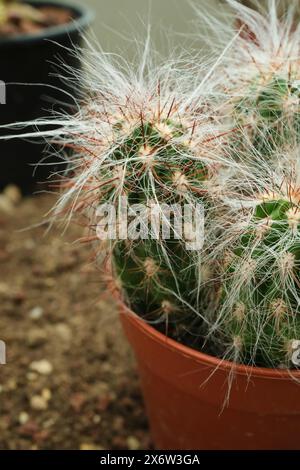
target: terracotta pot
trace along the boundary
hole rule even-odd
[[[161,449],[188,450],[241,450],[300,449],[300,386],[291,377],[291,373],[286,371],[240,366],[234,366],[235,372],[228,405],[222,412],[222,407],[228,391],[228,376],[234,364],[204,354],[184,346],[158,332],[122,305],[121,310],[121,318],[124,329],[136,355],[147,410],[152,434],[156,448]],[[295,372],[293,377],[300,381],[300,372]]]

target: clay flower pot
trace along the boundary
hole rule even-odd
[[[156,448],[161,449],[190,450],[243,450],[300,449],[300,387],[296,380],[300,380],[300,372],[294,372],[291,379],[292,372],[236,365],[228,406],[222,412],[222,407],[228,391],[228,377],[233,364],[202,353],[184,346],[158,332],[134,314],[123,305],[121,309],[121,320],[126,334],[136,355],[147,410],[152,434]]]

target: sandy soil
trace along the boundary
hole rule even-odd
[[[40,223],[55,200],[50,194],[20,200],[15,187],[6,196],[0,195],[0,339],[5,341],[7,346],[7,364],[0,367],[0,449],[147,449],[151,447],[146,418],[133,358],[119,324],[117,311],[111,299],[106,298],[102,291],[98,273],[89,261],[89,248],[76,242],[82,231],[77,227],[73,227],[63,234],[61,228],[53,228],[46,234],[46,226],[37,226],[25,231],[19,230]]]

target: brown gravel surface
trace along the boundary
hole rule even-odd
[[[81,228],[72,226],[64,235],[61,228],[56,227],[47,232],[45,226],[31,227],[44,220],[44,216],[56,199],[50,195],[38,196],[34,198],[20,199],[17,188],[11,187],[0,199],[0,338],[7,344],[7,364],[0,367],[0,449],[147,449],[151,447],[146,418],[133,358],[119,324],[117,311],[112,299],[106,297],[101,290],[99,275],[89,261],[90,248],[75,242],[81,235]],[[30,226],[29,230],[19,231]]]

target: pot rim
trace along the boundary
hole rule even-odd
[[[117,301],[121,308],[121,314],[126,315],[131,322],[135,324],[145,334],[157,343],[164,343],[164,346],[199,363],[211,366],[216,370],[220,370],[230,372],[234,372],[235,375],[242,375],[251,378],[251,376],[270,379],[279,379],[300,381],[300,371],[286,370],[258,367],[240,364],[236,364],[230,361],[209,355],[186,346],[166,336],[158,331],[135,313],[121,300],[117,298]]]
[[[73,33],[84,29],[91,24],[95,16],[94,11],[84,5],[76,5],[68,0],[59,0],[58,2],[51,0],[27,0],[24,2],[31,5],[50,6],[54,6],[58,8],[71,10],[75,16],[71,21],[62,25],[48,27],[42,30],[42,32],[35,34],[22,34],[11,37],[0,38],[0,47],[5,46],[25,45],[32,46],[37,42],[45,40],[55,40],[62,36],[69,35]]]

